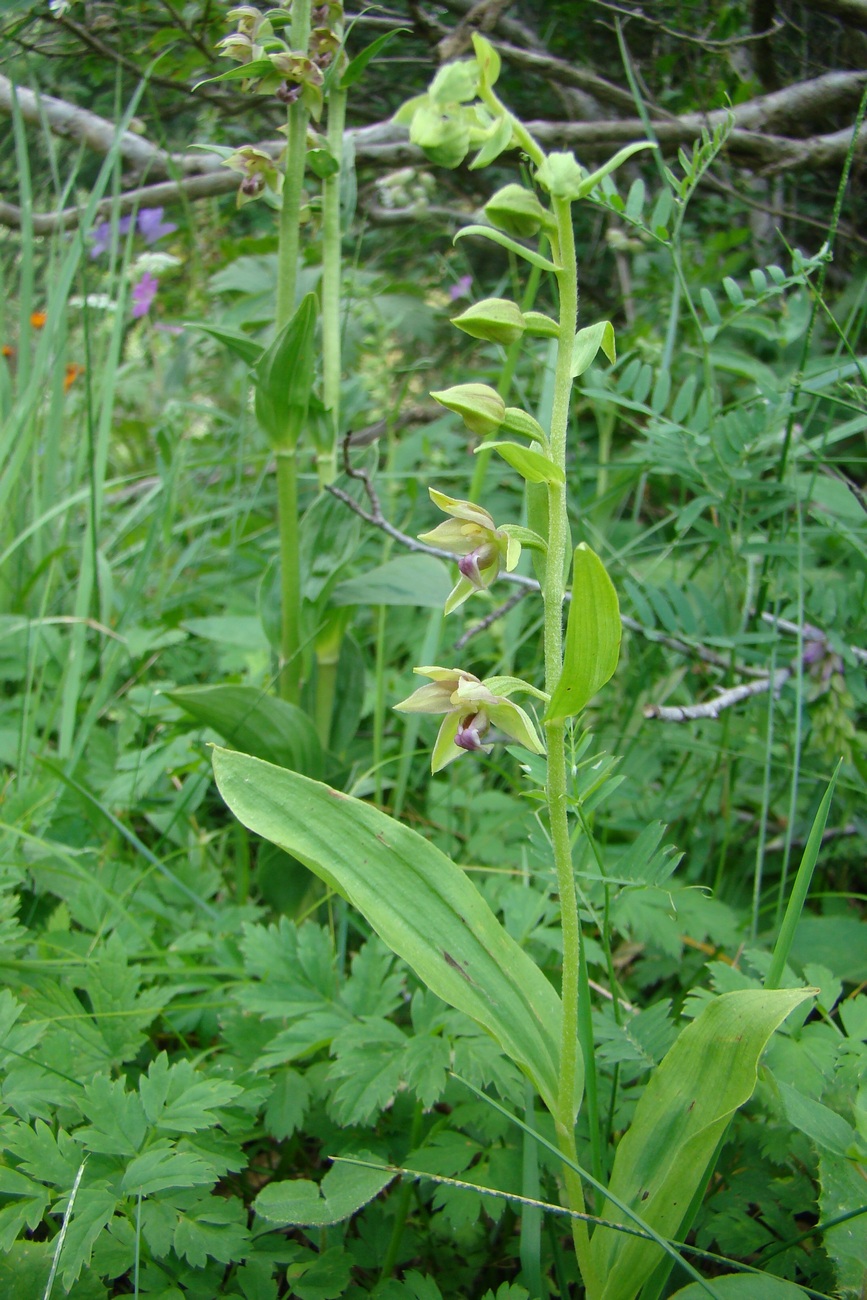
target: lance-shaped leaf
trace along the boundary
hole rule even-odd
[[[314,338],[316,319],[316,297],[311,293],[306,295],[292,317],[260,359],[256,367],[255,394],[255,408],[257,420],[276,450],[290,450],[294,448],[304,428],[314,380]]]
[[[613,674],[618,662],[622,628],[616,591],[601,560],[586,544],[582,543],[575,550],[573,560],[572,597],[569,612],[562,673],[546,715],[546,721],[559,721],[578,714]]]
[[[232,684],[214,684],[202,686],[181,687],[165,692],[166,696],[202,725],[210,727],[231,744],[246,752],[315,777],[322,774],[322,751],[316,730],[306,713],[291,703],[265,694],[255,687]]]
[[[709,1165],[733,1112],[748,1100],[756,1085],[758,1061],[772,1033],[791,1011],[815,991],[801,988],[781,990],[738,990],[713,999],[684,1030],[651,1076],[637,1107],[632,1124],[618,1146],[609,1187],[612,1196],[632,1207],[643,1221],[665,1237],[677,1238],[686,1215],[710,1172]],[[653,1243],[599,1227],[590,1243],[595,1276],[605,1280],[597,1300],[633,1300],[663,1258],[661,1249]],[[625,1222],[613,1202],[606,1200],[601,1217]]]
[[[531,249],[521,244],[500,231],[493,228],[480,225],[470,225],[458,231],[454,238],[454,243],[460,238],[468,236],[477,236],[490,240],[543,270],[556,274],[557,268],[553,262]]]
[[[600,348],[612,364],[616,361],[615,332],[610,322],[603,321],[579,330],[574,338],[571,373],[573,378],[578,377],[586,371],[594,360]]]
[[[532,1080],[550,1109],[557,1108],[561,1006],[559,997],[541,970],[501,925],[465,872],[422,836],[368,804],[309,779],[242,754],[216,748],[213,761],[217,783],[224,800],[245,826],[286,850],[351,902],[390,948],[415,970],[423,982],[439,997],[480,1023]]]

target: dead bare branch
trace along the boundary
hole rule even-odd
[[[722,711],[749,698],[765,693],[772,689],[776,695],[794,673],[794,667],[788,666],[777,670],[772,676],[766,676],[722,691],[712,700],[702,703],[684,706],[665,706],[652,704],[646,705],[643,711],[645,718],[680,723],[702,719],[717,719]]]

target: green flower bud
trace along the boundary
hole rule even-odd
[[[531,237],[538,233],[542,226],[550,224],[550,217],[533,192],[516,183],[510,183],[498,191],[485,206],[485,214],[492,225],[510,235],[518,237]]]
[[[472,101],[476,96],[479,83],[479,67],[475,60],[465,60],[446,64],[438,71],[430,87],[430,97],[436,103],[443,106]]]
[[[420,147],[435,164],[454,169],[462,163],[470,147],[469,130],[465,122],[459,118],[442,114],[428,104],[423,104],[414,114],[410,128],[410,141]]]
[[[486,437],[496,432],[500,427],[505,417],[505,403],[497,392],[488,385],[472,383],[456,386],[430,394],[437,402],[461,416],[470,431],[482,437]]]
[[[582,186],[588,174],[578,163],[572,152],[554,152],[548,155],[535,174],[538,181],[553,197],[568,200],[575,200],[582,196]]]
[[[508,346],[522,337],[525,327],[524,317],[517,305],[507,299],[489,298],[472,305],[459,315],[451,319],[452,323],[472,337],[502,344]]]

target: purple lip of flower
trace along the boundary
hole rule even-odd
[[[164,236],[174,232],[178,229],[176,224],[162,221],[164,207],[155,208],[142,208],[138,214],[138,229],[147,244],[151,245]]]
[[[454,284],[450,287],[449,292],[450,300],[454,302],[460,298],[468,296],[470,292],[472,284],[472,277],[469,275],[464,275]]]
[[[90,252],[91,259],[96,259],[110,249],[112,235],[112,225],[110,221],[103,221],[90,232],[90,236],[93,246]],[[132,216],[125,216],[118,221],[118,236],[126,235],[129,231],[132,223]]]
[[[489,729],[489,722],[483,710],[477,713],[469,715],[461,720],[454,739],[455,745],[467,751],[476,751],[483,748],[481,737]]]
[[[145,272],[132,290],[133,303],[132,314],[133,318],[141,318],[147,314],[156,295],[158,287],[158,280],[148,272]]]

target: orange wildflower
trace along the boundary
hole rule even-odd
[[[43,311],[36,311],[31,314],[30,320],[31,327],[37,330],[42,329],[46,323],[47,319],[47,313]]]

